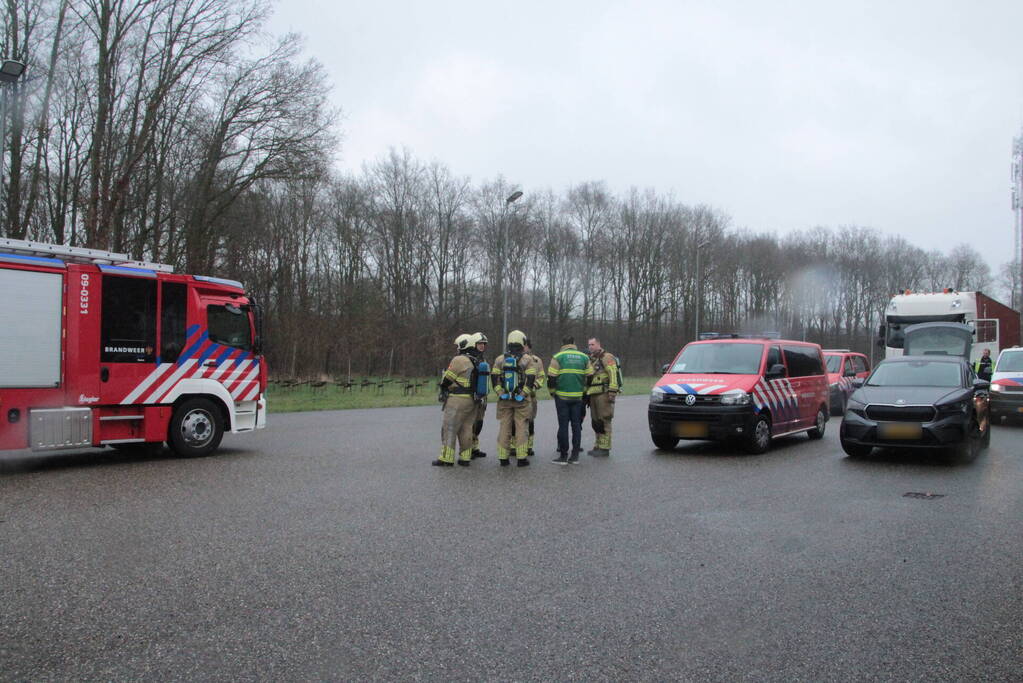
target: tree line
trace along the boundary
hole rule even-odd
[[[1016,298],[1019,272],[1008,263],[995,278],[979,253],[964,243],[947,253],[919,248],[899,236],[860,226],[820,227],[784,235],[738,227],[719,209],[648,190],[613,191],[602,181],[581,182],[562,192],[530,189],[515,203],[506,200],[520,186],[503,178],[477,182],[402,149],[391,149],[356,173],[340,173],[333,166],[341,134],[323,65],[303,57],[300,36],[267,37],[263,29],[269,6],[260,0],[7,0],[0,53],[29,64],[24,81],[7,93],[0,235],[119,251],[198,274],[214,274],[243,281],[266,310],[267,352],[273,375],[294,377],[436,373],[453,350],[452,339],[462,331],[484,331],[499,350],[503,298],[507,289],[509,329],[525,329],[542,355],[551,355],[563,335],[600,336],[630,374],[651,375],[698,331],[770,332],[869,352],[881,312],[891,294],[903,290],[994,289]]]

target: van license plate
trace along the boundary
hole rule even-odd
[[[685,438],[706,438],[709,434],[709,429],[707,423],[701,422],[681,422],[676,424],[675,428],[675,432],[678,437]]]
[[[879,435],[882,439],[901,440],[920,439],[922,436],[922,428],[921,424],[915,423],[903,424],[885,424],[879,425]]]

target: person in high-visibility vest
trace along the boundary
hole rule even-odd
[[[987,381],[990,381],[994,370],[994,364],[991,357],[989,348],[985,348],[980,359],[975,362],[974,369],[979,379]]]
[[[471,462],[473,437],[473,424],[476,413],[476,405],[473,399],[474,388],[470,386],[475,364],[468,356],[471,338],[469,334],[462,334],[454,340],[459,353],[450,362],[440,382],[440,398],[443,402],[443,411],[441,437],[442,443],[439,457],[431,463],[433,466],[450,467],[455,465],[456,441],[460,449],[458,453],[458,465],[469,466]]]
[[[499,425],[498,442],[498,460],[502,467],[509,465],[509,455],[514,452],[519,467],[528,466],[528,423],[531,412],[530,396],[534,393],[537,371],[530,357],[525,353],[524,346],[527,337],[520,330],[514,330],[507,335],[507,351],[496,359],[492,372],[492,385],[498,396],[496,414]]]
[[[528,456],[534,456],[535,434],[535,420],[538,413],[538,392],[545,387],[547,379],[542,359],[533,352],[531,340],[527,338],[524,347],[526,355],[529,355],[537,371],[535,386],[535,390],[530,399],[532,404],[529,422],[528,443]]]
[[[581,441],[582,425],[585,407],[583,401],[588,382],[595,372],[589,357],[578,349],[573,336],[567,336],[562,339],[561,349],[551,359],[548,370],[548,386],[551,395],[554,399],[558,422],[557,442],[558,446],[558,457],[552,461],[558,465],[579,464],[579,455],[581,451]],[[569,428],[571,428],[571,453],[569,453]]]
[[[487,396],[485,395],[476,399],[476,413],[473,428],[473,442],[472,459],[485,458],[488,454],[480,449],[479,437],[484,425],[484,421],[487,408]],[[484,361],[488,345],[488,338],[483,332],[477,332],[469,342],[474,347],[477,360]]]
[[[612,422],[616,397],[620,389],[617,362],[616,357],[603,349],[600,340],[594,337],[588,340],[588,348],[594,371],[591,383],[586,392],[591,414],[591,422],[595,436],[595,447],[587,453],[592,456],[609,456],[612,443]]]

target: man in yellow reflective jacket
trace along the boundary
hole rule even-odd
[[[456,338],[455,343],[459,353],[452,359],[443,375],[440,385],[441,399],[444,403],[441,434],[442,444],[439,457],[431,463],[433,466],[450,467],[455,465],[456,441],[459,448],[458,455],[458,464],[466,467],[470,465],[472,456],[473,428],[477,408],[473,398],[472,376],[475,365],[467,355],[472,348],[470,335],[464,334]]]
[[[529,422],[528,455],[534,456],[535,432],[535,420],[538,413],[538,392],[546,386],[547,376],[545,372],[542,359],[533,352],[531,340],[527,338],[524,346],[525,354],[529,356],[537,371],[535,386],[535,390],[530,399],[532,405]]]
[[[477,396],[476,403],[476,413],[473,428],[473,438],[472,459],[484,458],[487,454],[480,449],[479,437],[484,425],[484,420],[487,408],[487,395],[481,397]],[[477,361],[485,361],[485,357],[488,345],[488,339],[485,334],[481,332],[477,332],[470,338],[470,343],[474,348]]]
[[[591,383],[586,392],[591,414],[591,422],[595,435],[595,447],[587,453],[592,456],[609,456],[612,443],[612,422],[616,397],[620,389],[617,362],[616,357],[603,349],[600,340],[594,337],[588,340],[588,348],[594,371]]]
[[[514,452],[519,467],[528,466],[528,423],[531,412],[531,403],[529,399],[534,392],[537,372],[536,368],[524,349],[526,338],[524,332],[514,330],[507,335],[507,351],[496,359],[492,372],[492,385],[498,396],[496,415],[499,423],[498,444],[498,460],[502,467],[509,465],[509,455]]]

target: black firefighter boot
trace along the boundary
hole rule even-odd
[[[596,447],[586,453],[590,456],[597,457],[606,457],[610,455],[609,449],[598,448]]]
[[[486,453],[477,448],[472,451],[471,459],[476,459],[488,457]]]

